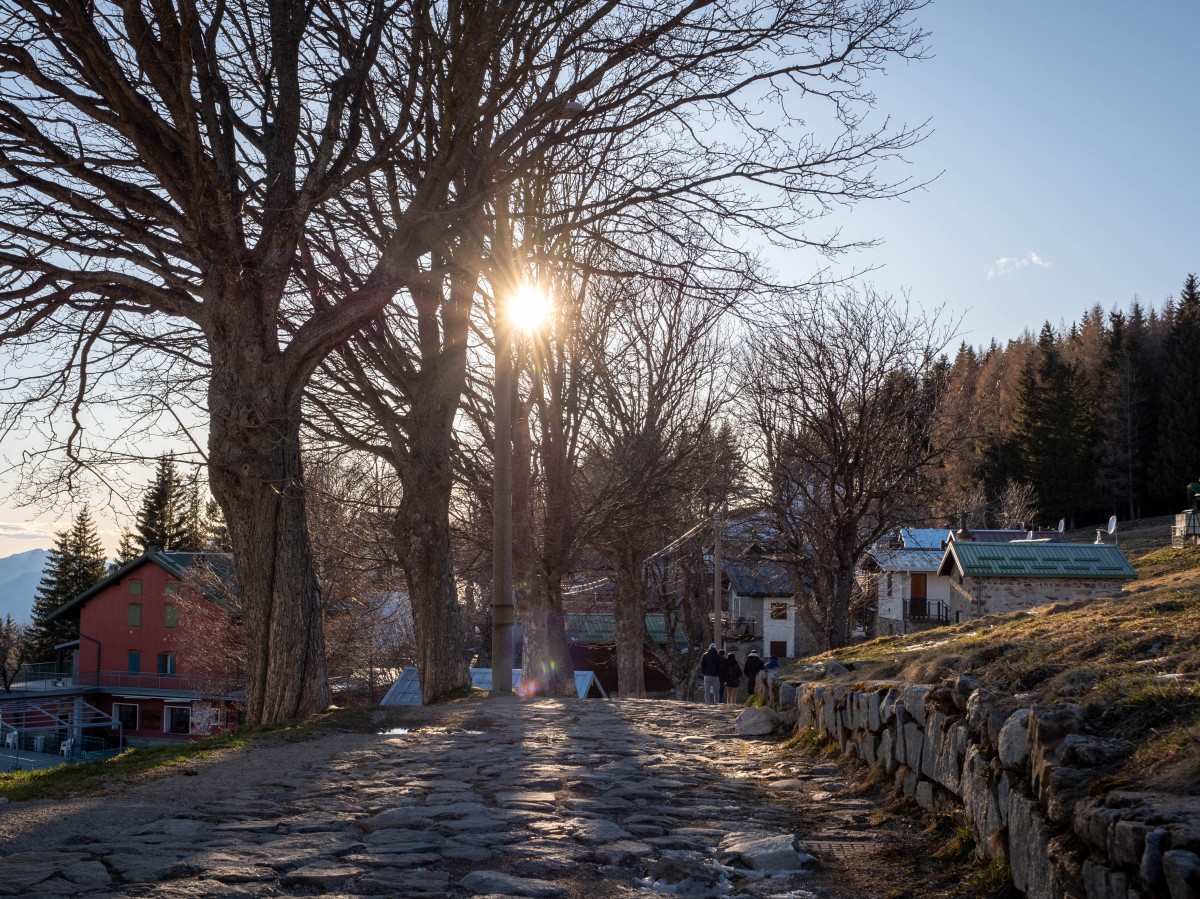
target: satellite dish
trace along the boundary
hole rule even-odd
[[[1065,519],[1060,519],[1059,524],[1058,522],[1057,530],[1059,533],[1063,533],[1065,529]]]
[[[1107,532],[1110,536],[1115,533],[1117,526],[1117,517],[1114,513],[1110,518],[1107,525]]]

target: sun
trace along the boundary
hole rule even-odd
[[[534,331],[543,325],[550,315],[550,300],[546,293],[535,285],[523,284],[514,293],[508,302],[508,315],[511,323],[516,329],[527,332]]]

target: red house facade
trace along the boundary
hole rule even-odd
[[[232,582],[232,562],[226,554],[161,552],[153,550],[116,571],[112,575],[52,614],[52,619],[68,621],[78,629],[79,639],[60,648],[72,652],[68,685],[86,694],[87,702],[112,718],[112,727],[122,732],[124,743],[135,745],[169,740],[194,739],[235,729],[244,696],[239,666],[237,610],[226,598],[231,593],[222,587]]]

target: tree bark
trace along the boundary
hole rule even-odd
[[[228,522],[241,596],[247,642],[247,722],[251,724],[291,720],[326,709],[332,700],[326,677],[321,595],[314,570],[307,527],[299,433],[301,390],[293,389],[279,362],[253,365],[252,353],[218,352],[214,346],[212,378],[209,387],[210,414],[209,451],[210,486]]]
[[[523,625],[522,688],[538,695],[569,697],[576,695],[573,665],[565,632],[565,615],[561,593],[562,570],[558,565],[560,535],[549,520],[543,538],[542,553],[538,552],[534,533],[533,474],[533,444],[529,426],[529,409],[524,407],[513,419],[513,493],[514,573],[520,605],[517,616]],[[553,506],[553,500],[547,496],[547,506]],[[547,493],[553,492],[548,484]]]
[[[645,600],[640,578],[640,564],[635,561],[633,552],[625,551],[617,567],[617,594],[614,609],[617,646],[618,690],[622,698],[646,698],[644,665],[645,645],[647,637],[645,618]]]
[[[403,495],[396,523],[401,562],[407,577],[412,605],[423,701],[428,703],[453,691],[472,685],[466,657],[462,615],[458,600],[449,516],[453,479],[452,460],[454,451],[453,420],[459,394],[455,389],[437,390],[434,382],[413,396],[409,416],[408,454],[403,464]],[[438,366],[427,369],[425,375],[437,381]]]

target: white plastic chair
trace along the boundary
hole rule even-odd
[[[16,731],[10,731],[5,737],[5,749],[17,749],[18,735]]]
[[[64,757],[71,757],[73,746],[73,738],[68,738],[62,742],[59,748],[60,754]]]

